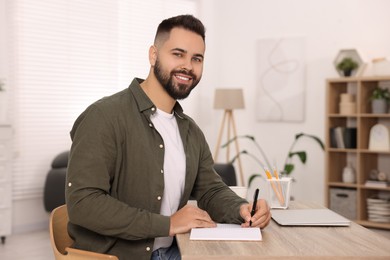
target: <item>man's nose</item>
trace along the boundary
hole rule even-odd
[[[181,68],[187,71],[191,71],[193,70],[192,59],[185,59],[184,63],[183,63]]]

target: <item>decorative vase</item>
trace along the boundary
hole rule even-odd
[[[356,175],[354,170],[351,165],[350,163],[349,166],[344,167],[342,177],[342,181],[345,183],[355,183],[356,181]]]
[[[387,113],[388,109],[388,104],[386,100],[384,99],[374,99],[371,104],[372,106],[372,113],[376,114],[380,114]]]

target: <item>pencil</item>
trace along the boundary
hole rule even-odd
[[[268,179],[269,179],[273,190],[274,190],[275,194],[277,197],[280,204],[281,205],[285,204],[283,202],[283,198],[282,200],[281,195],[278,191],[276,186],[275,185],[274,181],[272,180],[272,176],[268,169],[266,168],[264,168],[266,174]]]
[[[285,202],[282,189],[279,179],[278,171],[277,170],[276,166],[274,166],[274,174],[277,180],[278,188],[281,195],[281,197],[282,201],[281,206],[283,206]]]

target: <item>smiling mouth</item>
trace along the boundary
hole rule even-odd
[[[175,78],[182,82],[188,82],[192,80],[192,77],[185,75],[183,75],[175,74]]]

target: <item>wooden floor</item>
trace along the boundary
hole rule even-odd
[[[0,245],[0,259],[3,260],[54,260],[54,256],[51,248],[49,234],[48,230],[42,230],[29,233],[12,235],[6,238],[6,241],[4,245]],[[390,239],[390,231],[378,230],[377,228],[372,230]]]
[[[40,231],[36,231],[29,233],[19,234],[13,235],[6,237],[5,245],[0,244],[0,259],[3,260],[51,260],[55,259],[51,248],[50,239],[48,230],[42,230]]]

